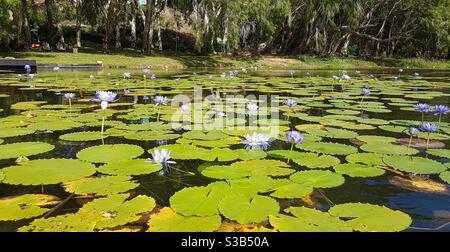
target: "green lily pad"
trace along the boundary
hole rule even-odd
[[[393,144],[385,143],[367,143],[369,144],[365,144],[360,147],[363,151],[368,152],[380,154],[391,155],[414,155],[420,152],[417,149],[409,148],[406,146]]]
[[[441,173],[440,173],[439,177],[448,184],[450,184],[450,171],[445,171]]]
[[[313,188],[308,186],[300,185],[302,184],[295,183],[287,179],[280,180],[284,182],[273,188],[275,190],[269,195],[275,198],[284,199],[289,199],[302,198],[306,196],[307,196],[313,192]]]
[[[34,160],[20,163],[19,165],[11,166],[1,170],[5,177],[3,183],[18,185],[38,185],[57,184],[83,178],[91,175],[95,173],[95,166],[87,162],[74,159],[42,159],[38,160]]]
[[[398,156],[384,156],[383,160],[385,164],[397,170],[417,174],[435,174],[440,173],[448,169],[442,164],[436,161],[429,159],[420,157]]]
[[[136,182],[130,180],[133,179],[129,176],[104,176],[100,177],[91,177],[64,183],[64,187],[67,192],[74,193],[78,195],[86,195],[90,194],[103,195],[108,195],[122,193],[126,192],[130,190],[134,189],[140,185]]]
[[[396,140],[396,138],[390,137],[381,136],[371,135],[361,135],[355,138],[359,140],[368,143],[394,143]]]
[[[215,215],[211,216],[203,217],[192,216],[188,217],[183,216],[176,213],[169,208],[166,207],[161,209],[158,213],[152,216],[148,223],[149,228],[148,231],[151,232],[212,232],[218,229],[221,224],[221,219],[219,215]]]
[[[65,134],[60,136],[59,139],[66,141],[74,141],[78,142],[89,141],[100,140],[102,139],[101,132],[74,132],[76,133],[71,133]],[[107,136],[108,135],[105,135],[105,139]]]
[[[352,163],[350,164],[340,164],[333,167],[333,168],[337,173],[350,176],[351,177],[374,177],[383,175],[386,172],[382,169],[380,169],[372,166],[361,164]]]
[[[20,128],[4,128],[0,130],[0,138],[4,138],[21,136],[33,134],[35,131],[35,130]]]
[[[297,148],[308,151],[313,152],[325,154],[336,155],[347,155],[355,153],[359,152],[358,151],[358,149],[352,146],[347,145],[343,144],[327,142],[303,142],[305,143],[295,145]]]
[[[48,152],[56,148],[52,145],[47,143],[39,142],[19,142],[21,143],[16,143],[0,145],[0,160],[2,159],[6,159],[17,158],[21,156],[25,156],[27,157],[36,155]]]
[[[346,156],[346,158],[347,162],[352,163],[360,163],[368,165],[377,166],[383,166],[384,164],[383,160],[383,156],[382,154],[370,153],[356,153]]]
[[[233,194],[224,197],[219,203],[219,207],[220,213],[230,220],[234,220],[241,224],[258,223],[267,220],[268,216],[278,213],[280,208],[276,200],[266,196],[261,196],[257,195],[252,198],[243,195],[237,194]]]
[[[215,130],[204,133],[204,132],[196,130],[192,131],[190,131],[183,134],[183,138],[197,140],[217,140],[222,139],[227,137],[229,136],[221,131],[219,131]]]
[[[396,232],[405,230],[411,225],[412,221],[411,217],[403,212],[390,209],[383,206],[359,203],[346,203],[333,206],[328,211],[330,215],[342,218],[352,218],[344,223],[353,228],[354,230],[364,232]]]
[[[290,216],[282,214],[273,215],[269,217],[270,224],[277,230],[283,232],[351,232],[353,229],[346,224],[346,222],[325,212],[313,209],[302,207],[288,207],[285,211],[295,216]]]
[[[97,171],[106,174],[110,175],[131,176],[149,174],[162,170],[162,165],[154,162],[150,160],[142,159],[134,159],[132,160],[125,160],[108,163],[97,168]]]
[[[132,159],[141,156],[145,151],[139,146],[127,144],[115,144],[113,145],[101,145],[87,148],[82,150],[77,153],[77,157],[82,160],[85,160],[94,163],[106,163],[119,161]]]
[[[147,141],[168,140],[176,139],[180,137],[180,135],[178,134],[174,134],[169,131],[141,131],[139,132],[131,133],[124,135],[125,138],[130,140]]]
[[[450,150],[448,149],[429,149],[428,148],[427,153],[435,156],[442,157],[449,159],[450,159]]]
[[[230,165],[224,166],[211,166],[207,167],[201,171],[202,175],[212,178],[219,179],[237,179],[252,176],[285,176],[290,174],[294,172],[295,170],[287,168],[286,163],[276,160],[250,160],[246,161],[236,162]]]
[[[105,198],[99,198],[84,205],[78,212],[47,218],[36,219],[30,224],[19,229],[22,232],[32,231],[37,232],[88,232],[97,231],[120,226],[139,220],[141,218],[140,213],[149,212],[155,207],[155,200],[149,196],[140,195],[130,200],[126,200],[130,194],[117,194],[111,195]]]
[[[58,204],[60,200],[55,196],[40,194],[25,194],[23,195],[0,198],[0,221],[14,221],[36,217],[41,216],[51,209],[45,207]]]
[[[203,187],[193,187],[185,188],[175,193],[170,199],[170,205],[173,210],[180,214],[184,216],[211,216],[219,214],[217,207],[220,200],[226,195],[230,192],[230,188],[228,184],[224,182],[216,182]]]
[[[342,175],[334,173],[330,171],[314,170],[310,170],[308,171],[302,171],[292,174],[289,178],[294,182],[307,187],[320,188],[329,188],[336,187],[341,185],[346,181]]]

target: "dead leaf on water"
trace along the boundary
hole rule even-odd
[[[444,184],[436,182],[424,177],[418,176],[412,176],[408,178],[397,176],[393,176],[389,178],[389,182],[392,184],[407,190],[418,192],[432,193],[449,194],[448,186]]]

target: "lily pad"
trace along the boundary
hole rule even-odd
[[[0,130],[0,138],[4,138],[21,136],[33,134],[35,131],[35,130],[20,128],[4,128]]]
[[[226,195],[230,192],[230,188],[228,184],[224,182],[216,182],[203,187],[191,187],[185,188],[175,193],[170,199],[170,205],[173,210],[180,214],[184,216],[211,216],[219,214],[217,207],[220,200]]]
[[[101,132],[74,132],[76,133],[71,133],[65,134],[60,136],[59,139],[66,141],[74,141],[78,142],[89,141],[100,140],[102,139]],[[105,135],[105,139],[107,136],[108,135]]]
[[[382,154],[370,153],[357,153],[349,155],[346,158],[347,162],[352,163],[360,163],[368,165],[377,166],[381,166],[385,165],[383,161],[383,156]]]
[[[149,174],[162,170],[162,165],[154,162],[150,160],[142,159],[134,159],[132,160],[125,160],[112,162],[101,166],[97,168],[97,171],[105,174],[112,175],[131,176]]]
[[[20,163],[19,165],[9,167],[2,169],[2,172],[5,176],[3,183],[18,185],[38,185],[57,184],[83,178],[91,175],[95,173],[95,166],[87,162],[74,159],[42,159],[38,160],[34,160]]]
[[[60,200],[55,196],[40,194],[25,194],[23,195],[0,198],[0,221],[14,221],[36,217],[40,216],[46,213],[50,209],[45,207],[58,204]]]
[[[411,225],[412,221],[410,216],[400,211],[390,209],[383,206],[359,203],[346,203],[333,206],[328,211],[330,215],[342,218],[352,218],[345,223],[354,229],[354,230],[364,232],[396,232],[405,230]]]
[[[358,149],[352,146],[347,145],[343,144],[327,142],[304,142],[306,143],[298,144],[296,146],[297,148],[308,151],[325,154],[336,155],[347,155],[355,153],[359,152],[358,151]]]
[[[385,164],[397,170],[417,174],[435,174],[440,173],[448,169],[442,164],[436,161],[429,159],[421,157],[397,156],[384,156],[383,160]]]
[[[383,175],[386,172],[382,169],[380,169],[372,166],[361,164],[352,163],[350,164],[340,164],[333,167],[333,168],[337,173],[350,176],[351,177],[374,177]]]
[[[21,142],[19,143],[15,143],[0,145],[0,160],[2,159],[6,159],[17,158],[21,156],[25,156],[27,157],[44,153],[48,152],[56,148],[52,145],[47,143],[39,142]]]
[[[379,154],[394,155],[414,155],[418,153],[419,153],[419,151],[415,149],[400,145],[385,143],[367,143],[369,144],[365,144],[360,147],[363,151],[375,153]]]
[[[266,196],[261,196],[257,195],[252,198],[242,195],[238,194],[234,194],[224,197],[219,203],[219,210],[227,219],[234,220],[241,224],[258,223],[267,220],[268,216],[278,213],[280,208],[276,200]]]
[[[325,212],[317,210],[304,207],[288,207],[285,211],[295,216],[290,216],[282,214],[273,215],[269,217],[270,224],[275,227],[276,230],[283,232],[351,232],[353,229],[349,226],[342,220]]]
[[[447,171],[440,173],[439,177],[448,184],[450,184],[450,171]]]
[[[100,198],[86,204],[77,212],[68,214],[60,215],[54,217],[37,219],[28,225],[19,229],[19,231],[50,232],[88,232],[97,231],[120,226],[139,220],[141,218],[140,213],[149,212],[155,207],[155,200],[149,196],[140,195],[130,200],[126,200],[130,194],[116,194],[104,198]]]
[[[448,149],[430,149],[426,151],[428,152],[427,153],[432,155],[445,158],[450,159],[450,150]]]
[[[128,160],[141,156],[145,151],[139,146],[127,144],[115,144],[113,145],[101,145],[87,148],[82,150],[77,153],[77,157],[82,160],[85,160],[94,163],[106,163],[119,161]]]
[[[290,176],[290,179],[294,182],[307,187],[320,188],[329,188],[336,187],[341,185],[346,181],[342,175],[334,173],[330,171],[314,170],[310,170],[308,171],[302,171],[295,173]]]
[[[151,232],[212,232],[218,229],[221,224],[221,219],[219,215],[216,215],[204,217],[198,217],[194,216],[186,217],[175,213],[171,208],[166,207],[161,209],[158,213],[152,216],[148,223],[149,227],[148,231]]]
[[[140,185],[136,182],[130,180],[133,179],[129,176],[103,176],[99,177],[91,177],[64,183],[64,187],[67,192],[74,193],[78,195],[86,195],[90,194],[103,195],[109,195],[121,193],[134,189]]]

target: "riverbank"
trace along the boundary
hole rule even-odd
[[[288,57],[268,56],[260,56],[256,58],[246,59],[213,55],[208,56],[186,55],[177,55],[166,54],[150,56],[144,56],[133,50],[124,50],[118,53],[105,54],[100,52],[61,53],[49,52],[0,52],[0,57],[13,57],[19,59],[35,59],[38,65],[62,65],[85,64],[101,64],[105,67],[110,68],[144,68],[144,67],[177,69],[210,67],[219,68],[228,68],[257,67],[261,69],[268,69],[272,68],[279,69],[357,69],[386,67],[405,68],[436,69],[450,69],[450,60],[401,59],[388,59],[366,60],[354,58],[317,58],[309,56]]]

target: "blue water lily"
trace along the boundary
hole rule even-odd
[[[248,134],[246,135],[244,140],[241,142],[246,145],[246,149],[249,150],[257,150],[255,149],[263,150],[267,150],[267,149],[270,145],[271,141],[271,137],[267,135],[254,132],[253,133],[252,135]]]

